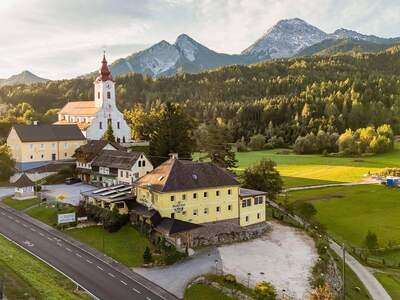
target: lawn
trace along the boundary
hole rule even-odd
[[[314,190],[308,190],[292,192],[288,193],[288,198],[290,202],[297,201],[308,201],[312,203],[317,210],[316,218],[327,227],[328,232],[339,242],[345,241],[349,244],[358,247],[362,247],[366,235],[369,230],[377,234],[379,243],[381,247],[385,247],[390,240],[396,244],[400,244],[400,225],[399,221],[400,217],[400,189],[392,189],[379,185],[362,185],[360,186],[327,188]]]
[[[24,200],[16,200],[11,197],[8,197],[2,200],[7,205],[19,211],[21,211],[32,206],[40,203],[40,200],[37,198],[28,199]]]
[[[56,300],[67,299],[91,299],[87,295],[75,292],[75,285],[65,277],[34,257],[0,236],[0,277],[3,277],[5,294],[8,299],[52,299]]]
[[[184,300],[232,300],[236,298],[229,297],[224,294],[218,290],[212,287],[202,284],[193,284],[190,288],[186,289],[184,296]]]
[[[367,157],[327,157],[320,155],[298,155],[289,150],[279,149],[245,152],[237,152],[236,157],[238,161],[238,166],[237,171],[241,172],[246,168],[264,158],[273,160],[277,163],[277,167],[283,177],[286,187],[299,186],[305,186],[317,184],[345,182],[353,182],[362,180],[363,175],[369,172],[374,173],[388,167],[400,167],[400,143],[395,143],[395,150],[388,153]],[[200,157],[199,153],[195,153],[194,159]]]
[[[393,300],[400,299],[400,276],[382,273],[376,273],[374,274],[380,283],[381,283],[392,298]]]
[[[57,214],[69,213],[75,211],[73,207],[68,207],[68,206],[57,208],[55,204],[43,204],[37,207],[35,207],[27,211],[26,214],[42,222],[47,224],[48,225],[53,226],[57,225]]]
[[[90,227],[79,229],[66,230],[65,233],[78,240],[102,252],[123,264],[129,267],[137,267],[143,265],[143,254],[146,246],[151,247],[150,241],[130,225],[126,225],[117,232],[111,233],[106,231],[101,227]],[[103,235],[104,237],[104,250],[103,247]]]

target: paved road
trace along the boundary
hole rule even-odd
[[[373,299],[378,300],[390,300],[392,299],[376,278],[371,273],[366,267],[361,264],[353,257],[346,251],[346,264],[353,270],[364,285]],[[331,249],[335,251],[338,256],[342,257],[342,248],[335,242],[331,240],[330,245]]]
[[[71,242],[62,234],[58,234],[56,230],[49,228],[40,224],[35,220],[0,203],[0,234],[13,241],[26,250],[44,261],[63,273],[91,294],[94,298],[101,299],[115,299],[122,300],[126,299],[167,300],[173,300],[178,299],[153,283],[148,281],[134,272],[127,273],[121,271],[121,266],[115,262],[111,263],[101,259],[97,256]]]
[[[333,187],[353,186],[364,185],[374,184],[379,183],[379,181],[373,180],[369,180],[367,181],[357,182],[337,183],[330,184],[314,185],[310,186],[294,187],[285,189],[281,192],[299,191],[304,190],[317,189]]]

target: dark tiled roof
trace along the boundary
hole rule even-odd
[[[30,169],[25,172],[29,173],[37,173],[54,172],[58,172],[62,169],[66,167],[72,167],[75,165],[75,161],[71,160],[69,161],[63,161],[61,162],[57,161],[53,161],[47,164],[34,168]]]
[[[162,218],[160,224],[154,229],[162,233],[168,234],[172,234],[189,231],[195,229],[202,227],[201,225],[196,224],[188,222],[175,219],[167,218]]]
[[[20,177],[13,185],[16,187],[20,188],[34,186],[35,184],[24,172]]]
[[[80,146],[75,152],[74,157],[78,159],[78,160],[82,160],[86,162],[91,162],[100,152],[102,150],[109,144],[117,150],[124,151],[127,149],[115,142],[111,142],[104,140],[88,140],[87,144]]]
[[[134,184],[141,187],[146,187],[159,192],[168,192],[190,190],[196,189],[217,187],[226,186],[238,186],[240,183],[227,171],[212,163],[206,162],[196,162],[180,160],[171,158],[149,173],[140,178]]]
[[[48,124],[36,125],[29,125],[15,124],[13,126],[22,142],[30,142],[53,141],[57,141],[80,140],[85,140],[85,138],[81,131],[77,125],[52,125]]]
[[[115,150],[102,150],[96,158],[92,161],[92,166],[100,166],[104,167],[120,169],[131,169],[132,167],[143,153],[139,152],[130,152]]]
[[[249,197],[253,196],[266,195],[267,193],[263,191],[261,191],[250,189],[244,188],[240,188],[240,189],[239,193],[240,197]]]

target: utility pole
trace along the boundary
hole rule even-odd
[[[342,299],[345,300],[345,280],[346,276],[345,278],[346,262],[345,264],[346,254],[345,245],[343,242],[342,246],[343,254],[343,266],[342,270],[343,269],[342,273],[343,279],[342,278],[343,282],[343,292]]]

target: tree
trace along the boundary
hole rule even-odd
[[[213,123],[206,126],[206,130],[204,132],[200,137],[199,145],[201,150],[208,154],[204,157],[210,159],[214,163],[223,168],[232,168],[236,167],[237,161],[235,157],[235,153],[232,148],[232,146],[228,143],[229,139],[229,133],[227,129],[224,125],[220,125]]]
[[[364,243],[366,247],[370,250],[375,250],[379,248],[379,246],[377,236],[376,234],[370,231],[368,231],[368,232],[365,239]]]
[[[266,140],[265,136],[264,136],[260,134],[256,134],[251,137],[249,142],[248,145],[253,151],[262,150],[265,148],[266,144],[265,140]]]
[[[310,300],[334,300],[335,298],[328,285],[324,284],[326,285],[320,286],[311,291],[310,298]]]
[[[15,170],[15,161],[12,157],[11,153],[7,145],[6,146],[5,144],[0,146],[0,181],[4,181],[9,180],[10,177],[14,174]]]
[[[152,262],[152,255],[149,247],[147,245],[143,254],[143,258],[144,262],[145,263],[147,264]]]
[[[112,124],[109,120],[107,127],[107,129],[104,134],[102,138],[104,140],[106,140],[110,142],[115,142],[115,138],[112,126]]]
[[[250,167],[245,170],[242,176],[243,182],[243,186],[247,188],[259,190],[267,192],[268,199],[275,200],[278,193],[282,191],[283,182],[279,173],[276,169],[276,163],[271,160],[263,159],[257,164]]]
[[[155,165],[159,165],[168,158],[170,153],[177,153],[182,158],[190,159],[191,155],[195,148],[195,143],[193,137],[193,133],[195,121],[186,114],[180,105],[168,102],[164,105],[162,105],[160,113],[154,123],[154,130],[150,135],[150,144],[149,148],[150,156]]]

